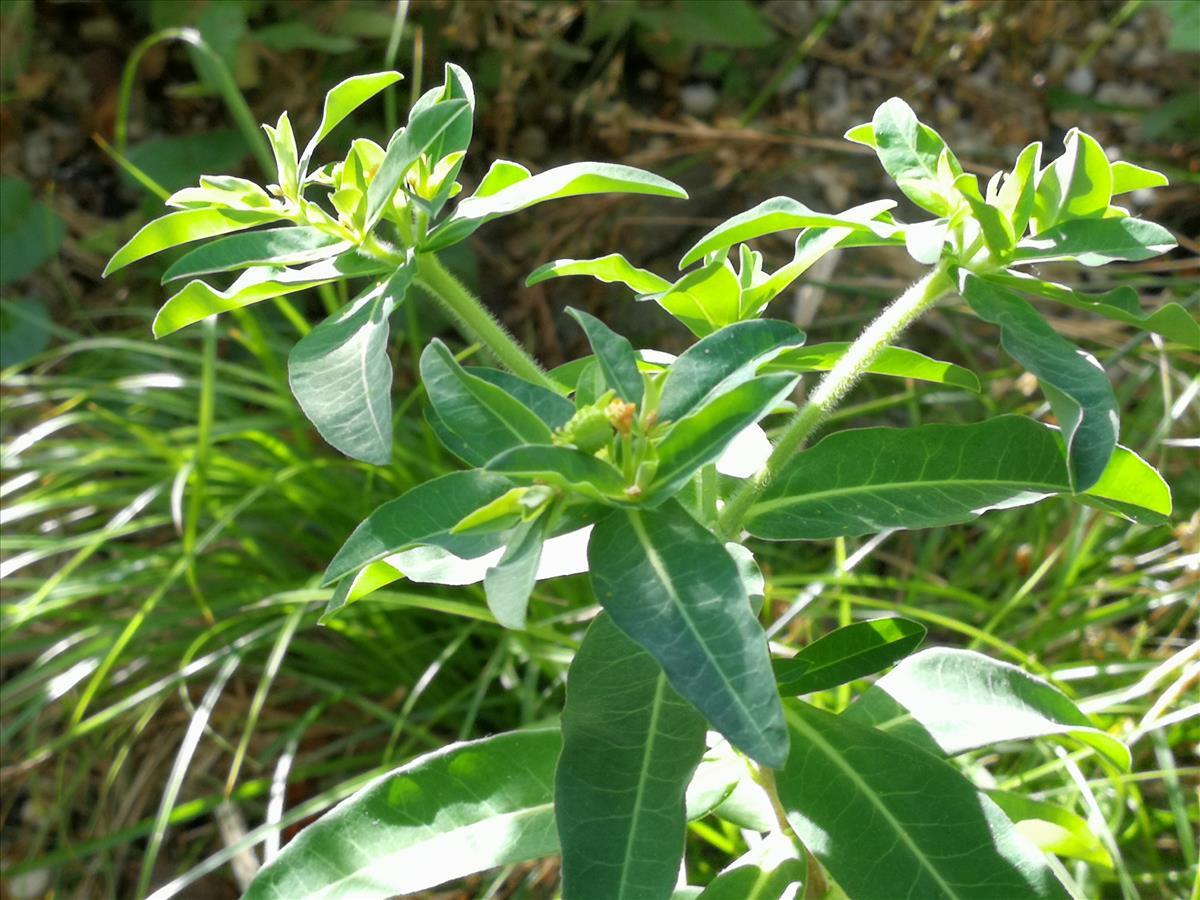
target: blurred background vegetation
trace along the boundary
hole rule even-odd
[[[594,198],[552,205],[487,226],[452,263],[548,365],[580,355],[577,331],[559,326],[564,305],[586,306],[648,345],[678,350],[688,339],[651,305],[629,304],[618,289],[571,280],[523,288],[524,275],[546,260],[623,251],[634,263],[664,272],[706,227],[767,197],[783,193],[828,210],[879,197],[884,182],[873,158],[839,137],[893,93],[905,97],[976,172],[990,173],[1033,139],[1056,145],[1071,125],[1083,126],[1116,155],[1168,172],[1173,186],[1132,198],[1140,213],[1173,229],[1182,247],[1169,257],[1092,274],[1089,289],[1134,284],[1147,305],[1169,295],[1196,310],[1200,211],[1200,4],[1186,0],[767,0],[511,0],[504,2],[309,0],[6,0],[0,7],[0,273],[3,657],[0,661],[0,897],[42,897],[236,897],[257,865],[307,822],[375,774],[446,742],[549,719],[560,709],[565,668],[593,606],[579,578],[539,584],[527,633],[505,632],[492,622],[478,590],[411,586],[376,594],[319,628],[319,572],[353,526],[380,502],[455,465],[424,427],[412,351],[446,326],[430,304],[411,301],[397,316],[396,464],[375,469],[340,458],[311,431],[286,389],[286,349],[337,297],[301,297],[295,307],[265,304],[155,344],[148,333],[167,259],[100,281],[104,259],[161,206],[161,194],[227,171],[258,178],[255,124],[289,110],[301,136],[314,125],[325,90],[347,75],[395,66],[407,80],[336,133],[386,138],[415,96],[455,60],[474,75],[480,107],[472,160],[510,157],[535,169],[587,157],[645,166],[687,186],[689,203]],[[841,622],[894,610],[928,624],[932,642],[977,648],[1052,678],[1134,748],[1134,774],[1108,772],[1093,756],[1037,745],[968,759],[976,781],[1024,788],[1088,817],[1113,864],[1069,867],[1090,897],[1188,897],[1196,878],[1200,546],[1199,357],[1110,323],[1058,311],[1060,326],[1100,357],[1123,403],[1123,441],[1159,466],[1173,486],[1177,511],[1173,527],[1146,528],[1056,502],[988,515],[971,526],[826,544],[764,548],[774,640],[801,643]],[[866,383],[835,420],[838,425],[973,420],[1002,409],[1047,416],[1032,384],[997,355],[995,335],[949,306],[924,320],[907,345],[975,369],[986,382],[982,395],[911,383]],[[848,337],[916,271],[904,253],[880,249],[823,262],[777,310],[825,341]],[[551,860],[479,877],[438,897],[551,897],[558,877]],[[693,826],[692,883],[704,883],[742,838],[705,821]],[[821,699],[834,710],[852,699],[843,689]],[[762,250],[791,255],[783,239]]]

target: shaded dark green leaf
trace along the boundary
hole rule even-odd
[[[781,693],[797,695],[826,690],[878,672],[913,652],[924,638],[927,629],[919,623],[898,617],[856,623],[836,629],[803,648],[791,659],[773,659],[773,668]]]

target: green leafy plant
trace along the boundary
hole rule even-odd
[[[746,540],[817,540],[965,522],[985,512],[1061,496],[1134,521],[1167,522],[1171,493],[1154,468],[1118,442],[1118,403],[1099,363],[1056,333],[1025,296],[1081,307],[1196,347],[1200,327],[1177,305],[1144,315],[1132,290],[1091,296],[1040,278],[1029,266],[1064,258],[1090,265],[1148,258],[1174,247],[1170,233],[1111,204],[1113,195],[1166,182],[1158,173],[1108,159],[1089,135],[1071,131],[1062,155],[1043,167],[1038,143],[981,190],[937,134],[895,99],[847,137],[872,146],[904,195],[935,218],[907,225],[885,200],[826,215],[789,198],[773,198],[713,229],[685,254],[676,281],[639,269],[619,255],[546,264],[530,280],[587,274],[653,300],[699,338],[678,358],[642,351],[587,312],[571,310],[593,354],[547,374],[447,272],[435,256],[491,219],[555,197],[612,190],[683,197],[680,187],[639,170],[587,162],[535,175],[511,162],[494,162],[474,193],[447,212],[470,136],[473,96],[467,75],[451,65],[444,85],[422,96],[386,148],[357,139],[343,161],[313,168],[316,146],[350,110],[399,78],[395,72],[349,79],[329,92],[319,130],[300,154],[285,115],[269,133],[279,169],[276,186],[210,176],[170,200],[179,210],[147,226],[113,257],[110,271],[177,243],[225,235],[174,262],[164,280],[242,271],[225,290],[197,277],[165,303],[154,323],[162,336],[208,316],[323,284],[366,278],[367,288],[299,341],[288,362],[292,391],[321,434],[346,455],[383,465],[391,455],[387,319],[415,284],[440,300],[505,368],[463,366],[444,343],[433,339],[419,358],[430,428],[467,467],[428,481],[377,508],[353,533],[326,569],[327,617],[397,579],[448,584],[481,583],[495,621],[521,630],[538,579],[587,572],[599,608],[570,667],[562,723],[447,746],[382,776],[308,828],[257,875],[250,898],[385,896],[421,890],[476,871],[561,852],[563,897],[782,896],[801,882],[813,897],[838,887],[849,896],[1067,897],[1069,875],[1045,850],[1103,865],[1107,852],[1072,813],[1019,794],[982,790],[952,758],[985,747],[1043,738],[1081,749],[1112,770],[1129,769],[1130,751],[1048,681],[969,650],[918,649],[926,629],[899,618],[849,624],[790,654],[769,649],[762,627],[764,579]],[[1009,414],[974,424],[843,430],[805,445],[862,375],[901,376],[977,391],[973,372],[893,346],[902,330],[956,291],[1041,385],[1058,427]],[[762,317],[771,300],[834,247],[899,245],[932,270],[888,305],[854,342],[809,346],[794,325]],[[702,889],[677,885],[689,821],[705,816],[768,835]],[[799,697],[850,684],[893,666],[840,715]],[[748,240],[797,229],[794,259],[771,274]],[[798,409],[787,400],[806,372],[825,373]],[[758,423],[776,413],[788,416],[772,446]]]

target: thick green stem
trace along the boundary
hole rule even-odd
[[[469,336],[479,340],[496,358],[502,365],[518,376],[558,393],[562,392],[560,387],[548,377],[531,355],[514,339],[500,323],[440,262],[433,254],[420,254],[417,259],[417,284],[447,308]]]
[[[734,539],[740,531],[744,520],[755,500],[779,472],[790,457],[802,447],[821,422],[835,407],[890,343],[910,324],[954,286],[944,268],[938,267],[926,275],[893,301],[862,333],[848,348],[831,370],[827,372],[809,398],[789,423],[775,445],[766,463],[757,475],[742,484],[722,511],[718,531],[726,539]]]

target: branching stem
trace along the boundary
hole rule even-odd
[[[953,281],[940,265],[914,284],[892,302],[859,336],[822,380],[782,433],[763,468],[739,487],[723,510],[719,522],[718,532],[726,540],[736,540],[746,516],[756,499],[776,476],[793,454],[802,448],[810,436],[891,342],[910,324],[953,287]]]

